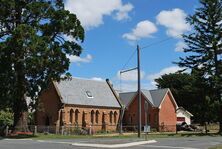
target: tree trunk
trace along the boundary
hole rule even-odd
[[[14,115],[14,123],[13,132],[19,131],[24,132],[28,132],[28,107],[26,101],[26,88],[25,86],[26,82],[24,72],[24,67],[21,61],[15,65],[16,77],[16,89],[15,87],[16,92],[15,97],[17,97],[14,101],[13,109]]]
[[[219,113],[218,112],[219,116],[218,114],[219,118],[219,134],[222,134],[222,105],[220,101],[219,110],[218,109]]]
[[[15,90],[15,97],[16,97],[13,104],[14,119],[13,130],[14,133],[18,131],[27,132],[28,130],[28,110],[26,100],[26,95],[25,97],[26,92],[25,81],[25,76],[24,69],[25,71],[24,64],[24,53],[22,49],[23,49],[23,43],[17,43],[16,42],[17,46],[15,49],[15,57],[17,58],[15,62],[14,61],[14,66],[16,78],[15,82],[16,86],[14,90]],[[21,23],[22,18],[21,20],[22,9],[21,0],[17,0],[16,2],[15,0],[15,12],[16,10],[15,17],[15,27],[18,27]]]
[[[19,131],[20,132],[29,132],[28,125],[28,110],[25,97],[22,99],[17,99],[14,106],[13,110],[14,114],[14,119],[13,132],[15,133]]]
[[[219,132],[217,133],[222,134],[222,121],[220,119],[219,125],[220,129],[219,127]]]
[[[13,131],[15,133],[19,131],[20,132],[29,132],[28,125],[28,112],[17,112],[19,113],[14,113],[14,120],[15,118],[14,122],[14,126]]]
[[[219,126],[219,134],[222,134],[222,99],[221,94],[222,96],[220,87],[220,83],[217,79],[216,86],[216,97],[219,104],[218,114]]]
[[[14,101],[13,109],[14,115],[14,123],[13,132],[19,131],[24,132],[28,132],[28,107],[26,101],[26,93],[25,80],[25,76],[23,70],[24,67],[23,66],[21,63],[18,63],[15,68],[16,72],[17,70],[16,89],[16,97],[17,97]]]

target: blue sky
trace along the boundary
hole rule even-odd
[[[149,89],[155,88],[154,79],[164,74],[174,72],[180,69],[171,62],[178,61],[179,57],[184,55],[181,48],[185,46],[179,34],[190,32],[191,28],[185,21],[186,16],[194,13],[194,11],[199,5],[198,0],[116,0],[65,0],[66,8],[77,15],[84,27],[86,32],[85,36],[85,40],[82,46],[84,50],[80,57],[70,57],[71,62],[70,70],[71,74],[75,77],[87,78],[99,80],[109,78],[113,83],[115,88],[120,89],[120,77],[118,73],[123,67],[136,48],[137,43],[142,47],[150,44],[156,42],[169,38],[166,42],[147,48],[141,50],[141,67],[142,71],[141,75],[142,81],[142,88]],[[137,89],[136,80],[137,78],[136,71],[132,71],[121,76],[121,89],[126,91]],[[132,68],[136,66],[136,53],[133,57],[124,69]]]

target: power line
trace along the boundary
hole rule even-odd
[[[137,50],[134,50],[130,57],[129,58],[123,66],[121,70],[123,70],[127,65],[133,57],[135,54]]]
[[[155,42],[152,43],[148,45],[141,47],[141,49],[149,48],[149,47],[159,44],[163,43],[169,40],[170,40],[174,39],[171,37],[167,37],[169,38],[166,38],[162,40]]]
[[[169,38],[166,38],[162,40],[155,42],[152,43],[148,45],[142,47],[139,49],[143,49],[148,48],[152,46],[156,46],[155,45],[163,43],[169,40],[170,40],[174,39],[171,37],[167,37]],[[135,55],[136,51],[135,49],[132,54],[123,66],[121,70],[123,70],[127,65],[133,57]]]

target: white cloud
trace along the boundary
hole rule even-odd
[[[151,80],[153,80],[160,77],[165,74],[175,73],[176,72],[180,70],[184,70],[183,69],[177,66],[170,66],[172,67],[168,67],[161,70],[160,72],[148,75],[148,79]]]
[[[132,91],[136,91],[138,87],[137,83],[135,82],[122,82],[121,84],[116,86],[114,84],[115,89],[116,89],[121,92]]]
[[[121,84],[119,84],[119,81],[118,83],[114,83],[114,87],[117,91],[122,92],[133,91],[137,91],[138,87],[138,86],[137,82],[121,82]],[[141,84],[141,88],[144,89],[149,89],[147,90],[152,89],[155,88],[147,82],[142,81]]]
[[[73,56],[67,55],[67,56],[70,60],[70,62],[76,63],[80,64],[78,63],[90,63],[92,61],[93,57],[89,54],[87,54],[86,57],[82,57],[84,58],[77,56],[75,56],[71,55]]]
[[[188,47],[187,46],[184,42],[180,41],[176,44],[175,51],[178,52],[184,52],[184,48]]]
[[[117,12],[115,17],[114,18],[119,21],[121,20],[128,19],[130,18],[128,13],[133,9],[133,5],[129,3],[120,7],[118,12]]]
[[[120,79],[120,75],[118,71],[117,78],[115,77],[113,81],[114,81],[114,87],[119,91],[123,91],[121,92],[128,91],[136,91],[138,87],[137,80],[137,71],[135,70],[136,71],[131,71],[127,73],[122,74]],[[159,72],[147,75],[146,76],[144,71],[141,72],[141,88],[144,89],[154,89],[158,87],[156,87],[156,83],[154,80],[160,77],[165,74],[175,73],[180,70],[182,70],[184,69],[177,66],[170,66],[172,67],[168,67],[161,70]],[[121,78],[121,82],[120,80]]]
[[[177,66],[172,66],[170,67],[165,68],[161,70],[160,71],[160,72],[148,75],[147,78],[150,82],[150,83],[154,88],[156,86],[156,82],[154,80],[161,77],[162,75],[166,74],[175,73],[180,70],[182,70],[184,69]]]
[[[125,39],[129,40],[134,41],[138,40],[142,38],[150,37],[151,35],[152,34],[156,32],[157,32],[157,28],[156,28],[155,24],[147,20],[146,20],[139,22],[134,29],[131,29],[133,30],[129,33],[122,34],[124,35],[122,37]]]
[[[156,18],[157,19],[157,23],[166,27],[167,29],[167,34],[172,37],[176,38],[180,38],[183,33],[190,30],[191,29],[189,25],[189,24],[186,23],[186,17],[187,15],[183,10],[176,8],[170,11],[168,11],[164,10],[159,13]]]
[[[94,77],[92,78],[90,79],[92,80],[99,81],[103,81],[105,80],[99,77]]]
[[[113,15],[116,20],[121,20],[130,18],[128,14],[133,8],[132,4],[129,3],[124,5],[122,2],[122,0],[66,0],[65,5],[65,9],[66,9],[73,13],[77,15],[77,16],[80,20],[82,24],[86,29],[90,29],[96,27],[97,27],[102,24],[103,24],[103,17],[105,16],[109,16]]]
[[[137,81],[138,77],[138,75],[137,70],[131,70],[133,71],[126,72],[121,74],[121,76],[120,76],[120,72],[117,73],[117,77],[122,80],[125,81]],[[141,71],[141,76],[140,74],[141,78],[142,79],[143,79],[145,75],[145,72],[143,71]]]
[[[68,35],[63,35],[64,40],[77,43],[77,44],[81,44],[81,41],[78,40],[74,38],[70,35],[66,36]]]

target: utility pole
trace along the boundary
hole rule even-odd
[[[138,114],[138,127],[137,125],[138,129],[138,137],[141,138],[141,90],[140,75],[140,49],[138,44],[137,46],[137,67],[126,70],[124,70],[120,71],[120,76],[123,72],[124,73],[135,70],[137,69],[138,77],[138,92],[137,90],[138,98],[138,112],[137,110]]]
[[[140,139],[141,135],[141,91],[140,76],[140,48],[138,44],[137,46],[137,64],[138,78],[138,136]]]

